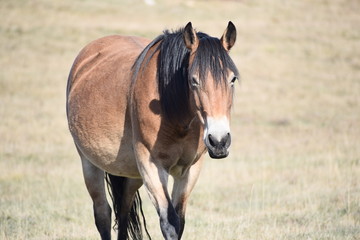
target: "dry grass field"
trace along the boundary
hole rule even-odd
[[[353,240],[360,239],[360,2],[356,0],[272,0],[176,1],[155,0],[155,5],[150,6],[139,0],[64,0],[60,1],[40,0],[0,0],[0,239],[99,239],[93,220],[91,202],[83,182],[80,161],[68,132],[65,111],[65,89],[68,72],[76,55],[85,44],[97,38],[112,34],[140,35],[153,39],[165,28],[176,29],[191,21],[198,30],[220,37],[230,19],[238,28],[238,41],[231,53],[242,75],[241,82],[237,87],[232,122],[233,143],[230,156],[223,160],[207,159],[199,180],[189,202],[184,240],[293,240]],[[142,194],[150,233],[154,239],[162,239],[155,210],[146,194]]]

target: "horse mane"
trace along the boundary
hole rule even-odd
[[[154,39],[141,53],[138,57],[133,66],[133,82],[137,78],[138,74],[143,71],[156,52],[159,53],[157,61],[157,76],[158,88],[162,113],[164,117],[171,121],[181,122],[189,111],[189,79],[194,73],[198,72],[200,82],[204,82],[209,70],[217,84],[221,82],[227,83],[228,68],[238,77],[238,70],[227,52],[221,44],[219,39],[210,36],[201,32],[196,32],[199,39],[199,45],[196,51],[192,65],[189,67],[189,62],[190,52],[185,45],[183,38],[183,28],[180,29],[175,31],[164,30],[163,34]],[[155,50],[149,52],[153,46],[156,46]]]

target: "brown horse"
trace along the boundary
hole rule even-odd
[[[231,141],[229,124],[233,93],[233,85],[238,76],[238,72],[228,53],[236,41],[236,28],[230,21],[220,40],[194,30],[190,22],[183,29],[172,32],[166,31],[151,42],[139,37],[112,36],[101,38],[89,44],[80,52],[73,65],[69,76],[67,90],[67,113],[69,128],[82,161],[82,167],[86,185],[93,202],[95,222],[102,239],[111,239],[111,209],[106,199],[104,177],[109,182],[118,231],[118,239],[142,239],[142,230],[137,209],[141,203],[138,190],[143,184],[159,215],[162,234],[166,240],[177,240],[181,238],[184,228],[186,203],[197,179],[203,162],[203,155],[207,150],[211,158],[223,158],[227,156]],[[169,175],[173,175],[174,183],[171,198],[167,189]]]

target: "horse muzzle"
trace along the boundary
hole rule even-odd
[[[228,149],[231,143],[231,136],[229,132],[219,139],[211,134],[208,134],[205,140],[205,144],[207,147],[209,154],[211,158],[219,159],[227,157],[229,153]]]
[[[231,136],[230,131],[229,122],[227,117],[223,117],[217,118],[209,117],[205,119],[204,134],[204,142],[208,150],[210,157],[218,159],[227,157],[229,153],[228,149],[229,149],[231,142]]]

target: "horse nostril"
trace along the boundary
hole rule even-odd
[[[225,148],[228,148],[230,146],[231,142],[231,137],[230,133],[226,133],[228,134],[223,138],[222,143]]]
[[[219,140],[211,134],[208,134],[208,142],[209,146],[213,147],[214,148],[226,148],[226,149],[230,146],[231,142],[231,138],[230,133],[228,133]]]
[[[209,143],[212,147],[216,147],[218,145],[218,141],[214,138],[213,137],[211,134],[208,135]]]

